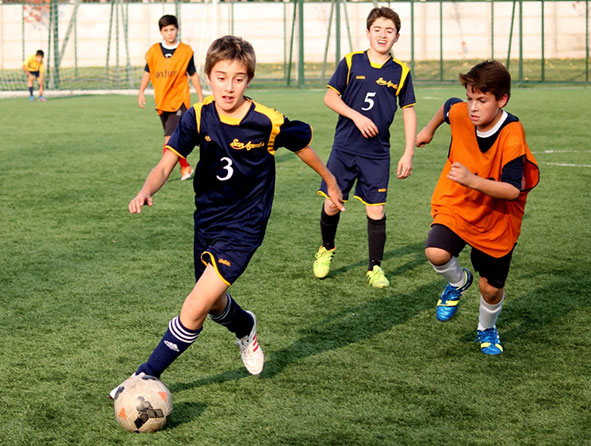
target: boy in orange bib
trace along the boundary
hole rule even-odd
[[[182,115],[191,105],[189,82],[190,80],[199,98],[199,102],[204,101],[200,81],[195,66],[191,47],[177,40],[178,30],[178,19],[172,15],[164,15],[158,22],[163,41],[152,45],[146,54],[146,64],[138,95],[138,104],[141,108],[145,108],[145,90],[151,81],[154,91],[156,110],[161,120],[164,131],[164,151],[170,137],[176,128]],[[181,180],[190,179],[194,170],[184,158],[180,158]]]
[[[456,313],[461,296],[473,282],[472,272],[458,264],[458,256],[466,245],[470,245],[472,266],[480,274],[479,285],[481,294],[477,338],[483,353],[496,356],[504,351],[495,325],[504,299],[504,289],[514,248],[519,237],[527,196],[540,180],[538,166],[526,142],[524,129],[519,119],[503,110],[510,97],[510,74],[503,65],[495,61],[485,61],[476,65],[466,74],[459,74],[460,83],[466,88],[466,102],[453,97],[442,105],[428,124],[417,134],[416,145],[422,147],[431,141],[436,130],[445,121],[451,127],[451,142],[447,161],[433,193],[431,204],[433,221],[427,240],[425,254],[433,268],[449,282],[438,300],[436,314],[438,321],[449,321]]]

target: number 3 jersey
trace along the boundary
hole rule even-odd
[[[289,120],[280,112],[252,101],[249,110],[241,120],[218,114],[213,97],[209,96],[201,103],[196,104],[183,114],[176,130],[168,142],[166,147],[185,159],[195,147],[199,146],[199,159],[194,177],[195,205],[195,232],[209,239],[225,239],[242,246],[257,246],[262,243],[273,200],[275,180],[275,153],[277,148],[284,147],[293,152],[306,148],[312,140],[312,129],[307,123]]]
[[[339,115],[334,138],[333,149],[361,156],[375,158],[389,158],[390,138],[389,129],[397,109],[397,99],[401,108],[413,106],[416,102],[409,68],[401,62],[391,57],[382,65],[375,64],[370,61],[366,51],[349,53],[342,59],[327,86],[337,92],[348,106],[366,116],[376,124],[379,132],[377,136],[370,138],[365,138],[349,118]]]

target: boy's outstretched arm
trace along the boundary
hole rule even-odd
[[[337,92],[331,88],[328,88],[324,98],[325,105],[337,113],[352,120],[361,133],[366,138],[375,137],[378,133],[378,128],[372,120],[348,106]]]
[[[141,213],[141,207],[144,205],[152,206],[153,202],[152,197],[164,184],[177,163],[179,158],[175,153],[169,150],[166,150],[158,164],[150,172],[142,188],[134,198],[130,202],[128,206],[130,213]]]
[[[327,192],[328,196],[337,208],[341,211],[345,211],[343,204],[342,194],[334,176],[320,159],[314,151],[309,146],[296,153],[302,161],[312,168],[320,175],[327,185]]]
[[[402,110],[403,114],[405,137],[405,152],[398,162],[397,171],[397,178],[402,179],[406,178],[411,175],[413,163],[412,162],[414,154],[414,146],[416,130],[416,113],[413,107],[407,107]]]
[[[426,144],[430,143],[435,133],[438,128],[444,121],[444,106],[442,105],[438,110],[433,117],[429,122],[417,135],[415,143],[416,147],[424,147]]]

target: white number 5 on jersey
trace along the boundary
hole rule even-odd
[[[376,97],[376,92],[368,92],[365,97],[364,102],[368,104],[366,107],[361,108],[361,110],[366,111],[368,111],[372,109],[374,105],[374,100],[372,99],[375,95]]]

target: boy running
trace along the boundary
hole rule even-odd
[[[229,286],[243,273],[257,248],[262,243],[273,200],[275,177],[274,154],[279,147],[285,147],[296,154],[328,183],[328,196],[342,209],[342,196],[334,177],[309,146],[312,135],[311,127],[302,121],[291,121],[275,110],[253,101],[243,94],[255,75],[255,57],[253,46],[239,37],[227,36],[215,40],[207,51],[205,71],[212,93],[204,102],[195,105],[182,116],[178,127],[171,137],[161,160],[151,172],[140,192],[129,204],[130,213],[140,213],[143,205],[153,206],[152,197],[164,184],[179,158],[186,158],[196,145],[200,147],[200,158],[194,179],[196,210],[194,214],[195,230],[194,246],[195,286],[186,298],[179,315],[171,320],[160,342],[146,362],[140,365],[136,372],[158,377],[172,362],[194,342],[201,331],[206,317],[224,326],[236,336],[243,363],[250,373],[256,375],[263,370],[264,356],[256,337],[257,321],[254,313],[242,309],[228,291]],[[116,395],[118,387],[111,392],[111,398]]]
[[[426,243],[425,254],[434,269],[449,282],[438,300],[436,314],[438,321],[449,321],[457,311],[461,296],[470,286],[473,280],[472,273],[458,264],[458,256],[466,245],[470,245],[472,266],[480,274],[479,287],[481,292],[477,337],[482,353],[489,355],[499,355],[504,351],[495,325],[505,296],[504,289],[512,256],[520,231],[528,192],[536,186],[539,180],[538,166],[526,142],[524,129],[519,119],[503,110],[510,97],[510,74],[500,62],[485,61],[476,65],[466,74],[459,74],[460,83],[466,88],[466,103],[457,98],[450,98],[442,105],[428,124],[417,136],[416,144],[419,148],[430,142],[436,130],[444,121],[451,126],[451,143],[447,160],[431,200],[433,222]]]
[[[44,66],[43,62],[44,54],[43,50],[38,50],[36,53],[25,60],[22,68],[27,76],[27,84],[29,92],[29,99],[32,103],[35,99],[33,94],[34,88],[34,81],[36,78],[39,85],[39,101],[44,102],[47,100],[43,95],[44,91],[43,79],[44,81]]]
[[[195,66],[191,47],[177,40],[178,30],[178,19],[172,15],[164,15],[158,22],[163,41],[155,44],[146,52],[146,64],[138,95],[138,104],[143,110],[145,106],[145,99],[144,92],[151,80],[153,86],[157,113],[160,117],[164,131],[164,142],[165,146],[177,126],[181,116],[190,106],[191,102],[189,84],[190,80],[199,98],[199,102],[204,101],[200,81]],[[187,161],[181,157],[179,161],[181,170],[181,181],[191,178],[193,170]]]
[[[324,102],[332,110],[339,114],[332,150],[327,165],[334,174],[346,200],[353,185],[356,181],[355,196],[366,206],[369,255],[368,270],[366,276],[370,285],[377,288],[388,287],[389,283],[381,266],[386,239],[386,222],[385,209],[390,167],[390,136],[389,129],[397,109],[397,100],[402,109],[405,132],[405,152],[398,162],[397,175],[400,180],[406,178],[411,174],[416,128],[415,99],[410,71],[406,65],[392,57],[390,51],[399,38],[401,23],[398,14],[388,7],[373,8],[367,18],[367,36],[370,47],[367,51],[349,53],[339,64],[328,84]],[[320,220],[322,243],[316,254],[313,269],[315,277],[322,279],[328,275],[335,250],[335,239],[341,210],[327,198],[323,204]],[[326,196],[326,184],[322,183],[318,194]]]

